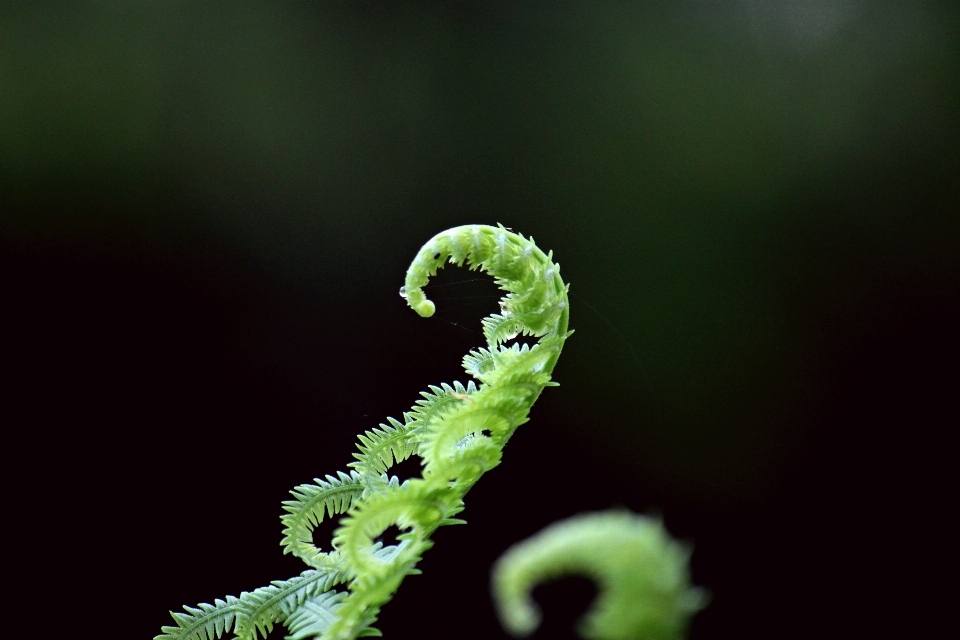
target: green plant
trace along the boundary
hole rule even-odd
[[[493,592],[501,622],[508,631],[519,636],[529,635],[539,626],[541,615],[531,597],[532,588],[540,582],[572,574],[580,574],[592,578],[601,587],[597,599],[578,625],[580,636],[592,640],[670,640],[683,637],[689,617],[707,603],[704,590],[690,587],[688,565],[689,549],[670,538],[659,520],[620,510],[607,512],[583,514],[552,524],[534,536],[508,549],[496,563],[493,573]]]
[[[464,356],[464,369],[481,384],[432,386],[404,417],[362,434],[350,471],[296,487],[282,517],[284,552],[296,555],[310,567],[302,575],[249,592],[171,614],[177,626],[166,626],[155,640],[212,640],[232,631],[238,639],[251,640],[266,636],[278,622],[284,624],[293,639],[317,637],[327,640],[381,635],[371,624],[407,575],[417,573],[416,564],[432,544],[430,536],[440,526],[461,523],[455,516],[463,509],[463,497],[483,474],[499,464],[504,446],[546,386],[567,337],[569,310],[566,285],[560,280],[559,267],[530,240],[501,227],[473,225],[454,228],[436,235],[421,249],[408,270],[401,294],[421,316],[432,316],[434,308],[421,289],[446,262],[487,271],[507,294],[501,301],[501,311],[482,320],[487,346]],[[344,514],[328,552],[313,545],[312,531],[324,518]],[[415,454],[421,457],[423,476],[402,483],[387,474],[392,466]],[[395,545],[384,545],[374,540],[393,525],[402,530]],[[504,345],[519,334],[539,338],[534,346]]]
[[[371,626],[406,576],[417,573],[416,564],[432,545],[430,537],[439,526],[463,523],[454,517],[463,510],[463,497],[482,475],[500,463],[503,448],[546,386],[570,331],[567,289],[550,254],[545,254],[530,240],[501,227],[472,225],[453,228],[435,236],[419,252],[408,270],[401,294],[421,316],[430,317],[436,309],[421,290],[446,262],[487,271],[507,294],[500,302],[501,311],[482,320],[487,346],[470,352],[463,359],[464,370],[480,383],[433,386],[406,414],[361,435],[352,470],[296,487],[282,517],[284,552],[297,556],[311,567],[300,575],[247,593],[171,613],[177,626],[166,626],[155,640],[214,640],[231,631],[241,640],[257,640],[282,623],[294,639],[340,640],[382,635]],[[586,638],[624,640],[628,638],[671,639],[681,636],[687,619],[703,601],[699,591],[689,588],[685,548],[670,540],[659,522],[623,512],[579,516],[552,526],[508,552],[496,565],[495,593],[503,626],[519,636],[533,631],[540,622],[529,592],[538,581],[571,572],[586,573],[602,585],[597,605],[581,626]],[[324,518],[343,514],[329,552],[313,544],[313,531]],[[422,477],[401,482],[387,474],[393,466],[413,455],[421,457]],[[393,546],[374,541],[393,525],[404,531]],[[520,334],[539,338],[534,346],[504,345]]]

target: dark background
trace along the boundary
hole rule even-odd
[[[280,551],[279,504],[294,485],[347,468],[356,434],[408,409],[426,385],[464,378],[459,359],[480,342],[479,317],[496,309],[491,286],[465,271],[444,273],[434,320],[420,319],[396,295],[407,265],[423,242],[450,225],[502,222],[554,251],[572,291],[572,337],[545,394],[497,467],[467,496],[466,526],[440,530],[418,577],[409,578],[377,624],[388,638],[501,638],[487,591],[489,565],[506,547],[562,516],[617,505],[662,515],[672,533],[694,543],[693,579],[713,592],[713,602],[693,623],[691,639],[924,636],[946,606],[949,531],[940,514],[954,505],[947,433],[957,428],[960,221],[960,14],[955,3],[779,0],[715,2],[377,1],[329,2],[167,2],[4,4],[0,11],[0,219],[8,536],[14,582],[39,610],[22,621],[38,631],[150,639],[175,609],[289,578],[304,567]],[[587,582],[568,580],[539,591],[548,621],[535,638],[563,638],[592,595]]]

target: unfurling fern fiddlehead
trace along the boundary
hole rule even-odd
[[[586,575],[597,582],[600,591],[591,609],[578,624],[579,635],[589,640],[676,640],[683,637],[690,617],[705,606],[708,598],[705,590],[690,585],[688,561],[690,549],[670,537],[658,519],[634,514],[624,510],[582,514],[551,524],[540,532],[508,549],[495,564],[492,579],[493,594],[502,625],[515,636],[527,636],[539,626],[541,615],[531,597],[532,590],[540,582],[574,574]]]
[[[550,377],[566,338],[569,313],[567,291],[551,254],[544,254],[532,241],[501,227],[470,225],[451,229],[435,236],[420,250],[407,272],[401,294],[421,316],[430,317],[435,309],[421,289],[446,262],[486,271],[507,294],[501,301],[501,311],[482,320],[487,347],[470,352],[463,360],[465,370],[481,384],[432,386],[401,420],[388,419],[388,424],[362,434],[350,471],[296,487],[282,517],[284,552],[296,555],[311,567],[300,576],[195,608],[185,607],[186,613],[171,613],[177,625],[165,627],[155,640],[214,640],[232,631],[237,638],[253,640],[266,636],[278,622],[284,624],[293,639],[341,640],[381,634],[371,626],[406,576],[417,573],[416,564],[432,544],[430,537],[439,526],[463,522],[453,517],[463,510],[463,497],[483,474],[499,464],[503,447],[527,415],[544,387],[551,386]],[[312,543],[312,530],[325,518],[346,513],[334,535],[331,551],[322,551]],[[422,458],[423,476],[403,482],[387,475],[391,467],[415,454]],[[393,524],[403,531],[396,545],[384,546],[374,540]],[[534,347],[503,344],[520,334],[539,338]],[[346,583],[345,591],[333,588]]]

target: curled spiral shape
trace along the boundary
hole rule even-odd
[[[660,520],[622,510],[581,514],[552,524],[533,536],[511,547],[498,560],[493,568],[492,589],[499,617],[505,629],[518,638],[529,635],[540,625],[541,613],[530,595],[538,583],[568,575],[583,575],[596,581],[600,591],[591,608],[577,624],[579,635],[588,640],[678,640],[683,637],[690,617],[708,603],[707,591],[690,585],[688,561],[691,549],[669,537]]]
[[[300,576],[234,597],[171,614],[177,626],[164,627],[155,640],[214,640],[231,631],[243,640],[265,637],[275,624],[283,623],[293,639],[345,640],[381,634],[371,626],[406,576],[417,573],[416,564],[432,545],[430,537],[439,526],[464,523],[455,517],[463,510],[463,497],[482,475],[500,463],[503,447],[526,417],[545,386],[552,386],[551,375],[567,336],[569,312],[567,287],[560,278],[559,267],[530,240],[501,226],[467,225],[439,233],[423,246],[408,269],[401,294],[419,315],[429,318],[436,309],[422,289],[443,265],[450,263],[488,272],[507,294],[501,301],[501,311],[482,320],[487,346],[468,353],[463,360],[464,368],[478,383],[432,386],[400,420],[393,419],[359,436],[360,442],[349,471],[295,487],[282,515],[284,552],[300,557],[310,568]],[[314,545],[312,532],[324,518],[343,515],[328,552]],[[388,474],[392,466],[417,454],[423,463],[422,477],[401,482]],[[385,546],[375,540],[393,525],[402,530],[396,544]],[[504,345],[519,334],[539,338],[534,346]]]

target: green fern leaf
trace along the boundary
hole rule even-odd
[[[467,374],[482,382],[488,381],[487,375],[495,372],[496,366],[496,359],[494,353],[484,347],[471,351],[463,358],[462,365]]]
[[[403,572],[413,568],[412,561],[433,544],[427,539],[449,512],[448,502],[441,491],[429,486],[422,480],[411,480],[388,492],[368,496],[341,521],[341,527],[334,533],[334,546],[344,554],[352,578],[362,574],[376,579],[392,573],[404,566]],[[414,540],[407,540],[397,548],[398,553],[392,557],[376,554],[375,540],[388,526],[396,524],[401,529],[409,529],[415,533]]]
[[[165,626],[161,628],[162,634],[155,636],[154,640],[216,640],[233,629],[240,612],[239,599],[233,596],[227,596],[224,600],[218,599],[212,604],[202,603],[195,607],[183,606],[187,613],[170,612],[177,626]]]
[[[405,415],[412,425],[411,429],[418,439],[429,426],[432,420],[442,412],[461,403],[468,397],[477,392],[476,384],[471,380],[466,386],[455,380],[452,386],[443,382],[440,387],[433,385],[429,386],[429,392],[421,392],[422,399],[416,401],[415,406]]]
[[[505,311],[504,314],[493,314],[483,319],[482,324],[483,333],[491,349],[502,343],[506,342],[516,337],[522,333],[523,327],[521,323],[510,313]]]
[[[417,452],[417,445],[411,429],[411,422],[404,424],[392,418],[388,418],[389,425],[382,424],[377,428],[360,435],[359,453],[353,454],[357,461],[348,465],[360,473],[369,489],[380,489],[383,485],[380,477],[396,464],[405,460]]]
[[[487,271],[507,294],[500,303],[502,312],[483,321],[487,346],[465,356],[464,367],[482,385],[456,383],[430,387],[400,421],[394,419],[362,434],[349,474],[341,472],[294,488],[291,499],[284,502],[282,547],[316,569],[291,580],[274,582],[267,587],[172,614],[177,626],[164,627],[158,640],[217,640],[232,630],[242,640],[261,640],[280,622],[286,625],[293,639],[352,640],[358,637],[381,635],[371,626],[406,576],[418,574],[417,564],[433,543],[429,538],[438,526],[459,524],[464,494],[484,473],[499,464],[504,444],[519,425],[525,423],[531,406],[548,381],[567,335],[567,288],[559,276],[558,266],[529,240],[500,226],[468,225],[439,233],[425,244],[409,267],[401,294],[420,316],[430,317],[436,309],[422,289],[445,261]],[[387,475],[391,467],[413,455],[423,457],[423,477],[403,482]],[[313,543],[313,532],[322,521],[344,513],[327,553]],[[385,546],[376,540],[392,524],[402,529],[396,544]],[[536,347],[503,344],[519,334],[540,338]],[[346,593],[330,591],[339,582],[348,582]]]
[[[294,578],[284,581],[273,581],[270,586],[260,588],[250,593],[243,593],[240,597],[240,609],[242,614],[237,623],[237,635],[252,640],[257,640],[258,635],[265,637],[272,631],[274,624],[285,620],[291,611],[307,600],[328,593],[334,585],[344,581],[345,577],[338,568],[332,566],[324,570],[309,570]]]
[[[599,592],[594,604],[577,626],[581,637],[599,640],[626,640],[638,638],[653,640],[678,640],[683,637],[690,617],[707,603],[707,592],[690,585],[688,561],[690,550],[670,537],[659,520],[619,510],[582,514],[553,524],[505,552],[493,567],[492,585],[497,611],[503,626],[514,636],[527,636],[540,625],[541,614],[531,596],[534,587],[541,582],[572,574],[584,575],[598,581]]]
[[[280,517],[284,526],[281,544],[284,548],[284,553],[290,553],[304,560],[308,565],[323,569],[326,554],[313,544],[312,531],[324,518],[325,514],[330,517],[347,512],[362,495],[365,485],[359,472],[352,471],[350,475],[339,471],[337,478],[327,475],[325,480],[315,479],[315,484],[300,485],[291,492],[295,499],[283,502],[283,509],[289,512]]]
[[[289,640],[301,640],[305,638],[321,636],[337,619],[336,610],[341,607],[346,594],[338,592],[326,592],[310,598],[301,603],[289,613],[285,623],[290,635],[285,637]]]

